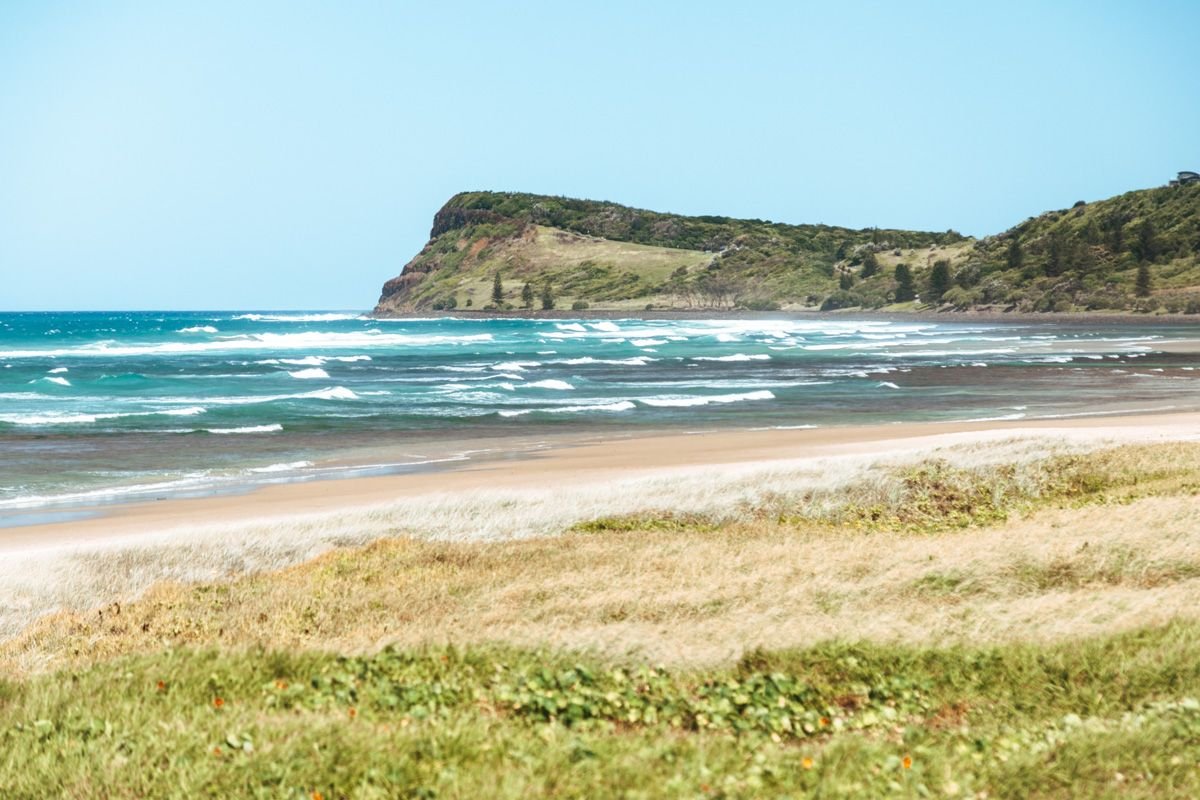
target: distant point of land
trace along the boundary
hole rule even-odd
[[[788,224],[717,216],[687,216],[631,208],[616,203],[519,193],[471,192],[455,195],[436,213],[429,243],[385,285],[374,313],[388,315],[434,311],[532,313],[544,311],[601,311],[626,313],[872,310],[883,311],[1091,312],[1200,314],[1200,174],[1184,171],[1164,187],[1133,191],[1105,200],[1041,214],[996,235],[975,239],[956,233]]]

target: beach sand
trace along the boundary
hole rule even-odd
[[[1183,355],[1191,355],[1200,354],[1200,339],[1195,340],[1178,340],[1166,342],[1158,342],[1154,343],[1154,350],[1163,353]]]
[[[0,555],[120,541],[126,543],[142,535],[185,534],[187,529],[255,525],[388,507],[423,497],[486,492],[557,489],[706,471],[717,472],[736,467],[797,466],[822,459],[843,457],[878,458],[917,454],[941,447],[1019,437],[1076,441],[1160,441],[1200,438],[1200,413],[1166,413],[1065,419],[902,424],[811,429],[738,430],[662,435],[573,444],[569,442],[516,460],[465,462],[463,467],[439,472],[363,477],[270,485],[241,494],[142,502],[91,508],[88,518],[0,529]]]

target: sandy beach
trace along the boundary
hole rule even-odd
[[[725,431],[648,436],[589,443],[560,442],[557,446],[512,460],[478,462],[445,471],[268,485],[243,493],[82,508],[94,516],[70,521],[0,529],[0,554],[102,544],[154,534],[186,536],[189,529],[251,525],[370,510],[429,496],[450,496],[481,492],[562,489],[691,473],[801,464],[831,457],[881,458],[918,454],[942,447],[1015,438],[1041,437],[1079,442],[1145,442],[1200,438],[1200,413],[1161,413],[1045,420],[991,421],[940,424],[928,423],[826,428]]]

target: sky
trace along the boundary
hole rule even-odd
[[[0,309],[370,309],[381,288],[425,244],[434,212],[458,190],[512,190],[609,200],[655,210],[829,224],[995,233],[1042,211],[1165,183],[1180,169],[1200,169],[1200,3],[1194,2],[670,2],[243,2],[57,2],[0,0]]]

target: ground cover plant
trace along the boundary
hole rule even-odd
[[[1177,442],[1028,458],[940,456],[909,464],[887,464],[840,487],[766,492],[722,513],[641,512],[591,519],[557,534],[522,541],[450,542],[403,537],[339,550],[285,570],[216,581],[156,585],[139,597],[45,618],[0,647],[0,795],[7,797],[259,796],[264,797],[1192,797],[1200,793],[1200,574],[1199,444]]]

